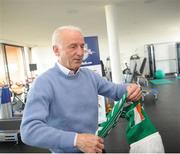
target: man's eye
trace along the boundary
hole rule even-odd
[[[78,46],[75,45],[71,45],[70,48],[74,49]]]

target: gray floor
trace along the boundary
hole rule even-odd
[[[151,95],[145,97],[145,99],[144,106],[146,111],[156,127],[159,131],[162,137],[165,148],[165,152],[168,153],[179,153],[180,151],[180,132],[179,134],[180,128],[180,79],[172,79],[173,83],[157,86],[153,86],[153,87],[158,89],[160,93],[159,92],[158,100],[154,102],[153,96]],[[127,124],[126,120],[122,119],[121,118],[118,124],[112,131],[109,136],[105,139],[105,143],[106,151],[108,152],[115,153],[126,153],[129,151],[129,147],[126,141],[125,136],[125,129]],[[24,153],[22,152],[29,153],[34,153],[43,152],[41,153],[49,152],[48,150],[31,147],[23,144],[24,143],[19,143],[18,145],[14,143],[0,143],[0,153],[5,152],[12,153],[10,152],[20,153]]]

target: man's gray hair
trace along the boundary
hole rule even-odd
[[[65,30],[71,30],[80,31],[78,32],[82,33],[81,29],[78,27],[70,25],[66,26],[63,26],[59,27],[56,29],[55,30],[53,33],[52,38],[52,46],[56,45],[60,43],[62,43],[60,39],[60,36],[59,36],[62,31]]]

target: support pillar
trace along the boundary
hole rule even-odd
[[[111,66],[112,77],[112,81],[115,83],[119,83],[121,82],[123,77],[122,75],[122,71],[120,61],[120,55],[118,33],[117,10],[116,6],[112,5],[106,5],[105,7],[106,23],[107,27],[108,41],[109,51]]]

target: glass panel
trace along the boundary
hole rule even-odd
[[[8,67],[10,79],[12,82],[13,83],[18,83],[16,82],[20,83],[18,82],[22,83],[25,83],[25,79],[24,66],[22,54],[22,48],[20,47],[5,45],[6,55],[7,57]]]
[[[179,61],[180,59],[180,43],[177,43],[177,57]]]
[[[177,43],[177,54],[178,68],[178,75],[180,75],[180,43]]]
[[[2,47],[0,44],[0,86],[3,86],[3,83],[7,83],[6,78],[5,70],[5,66],[3,58],[4,57],[2,49]]]
[[[166,73],[173,73],[177,72],[177,61],[175,60],[158,60],[160,61],[156,61],[156,70],[158,70],[158,69],[162,70]]]

